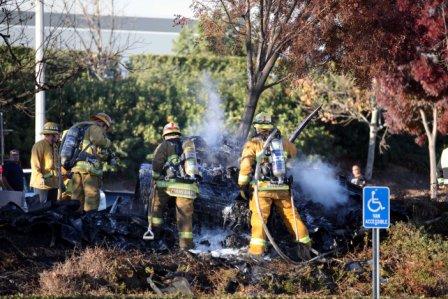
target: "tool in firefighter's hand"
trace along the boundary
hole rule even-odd
[[[149,197],[150,202],[148,206],[148,225],[147,230],[143,235],[143,240],[154,240],[154,234],[152,230],[152,222],[151,224],[153,206],[155,193],[156,191],[156,186],[154,178],[151,181],[151,193]]]
[[[143,240],[154,240],[154,234],[151,228],[151,225],[149,224],[146,232],[145,232],[143,236]],[[150,219],[147,220],[150,221]]]
[[[57,185],[58,187],[57,200],[61,200],[62,198],[62,194],[65,190],[65,185],[64,187],[61,169],[61,158],[59,154],[59,149],[60,143],[58,140],[53,147],[53,155],[56,168]]]

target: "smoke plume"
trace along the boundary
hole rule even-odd
[[[309,197],[312,201],[320,203],[327,208],[331,208],[337,205],[346,202],[348,198],[348,195],[345,189],[339,183],[336,169],[332,166],[318,159],[308,159],[304,160],[301,160],[294,162],[292,173],[294,178],[294,182],[298,183],[305,196]]]
[[[201,80],[201,101],[204,101],[207,106],[205,113],[199,125],[191,131],[193,131],[195,135],[200,135],[210,147],[218,146],[221,142],[224,136],[225,130],[224,115],[224,111],[222,107],[222,102],[215,84],[208,73],[203,73]]]

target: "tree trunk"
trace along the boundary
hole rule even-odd
[[[373,171],[373,168],[375,156],[376,142],[378,130],[378,119],[379,109],[380,108],[376,107],[372,110],[371,120],[369,126],[369,140],[368,153],[365,171],[365,177],[367,180],[371,180]]]
[[[255,112],[259,98],[261,93],[258,91],[254,89],[250,89],[249,92],[248,96],[248,100],[246,102],[244,114],[242,119],[238,130],[238,142],[243,143],[247,138],[251,125]]]
[[[433,104],[432,111],[432,115],[433,113],[432,120],[433,120],[432,125],[432,130],[430,130],[429,125],[425,112],[421,109],[419,109],[422,121],[428,140],[428,147],[430,162],[430,198],[436,201],[437,197],[437,179],[436,156],[436,149],[437,127],[437,108]]]
[[[430,162],[430,193],[431,199],[437,199],[437,177],[436,170],[437,172],[436,165],[436,144],[435,140],[431,140],[433,141],[428,142],[428,146]]]

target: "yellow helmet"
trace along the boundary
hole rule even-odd
[[[44,124],[43,129],[41,133],[42,134],[46,135],[50,135],[59,134],[60,133],[60,129],[58,124],[54,122],[48,122]]]
[[[162,137],[164,137],[169,134],[173,134],[175,133],[179,135],[181,135],[181,132],[178,126],[178,125],[173,122],[170,122],[164,126],[162,134]]]
[[[256,129],[259,130],[269,130],[273,128],[272,118],[271,115],[265,112],[260,112],[262,113],[257,114],[254,118],[253,124]]]
[[[92,116],[91,115],[91,120],[100,121],[104,123],[105,123],[108,128],[112,125],[113,122],[111,118],[108,114],[101,112],[96,114]]]

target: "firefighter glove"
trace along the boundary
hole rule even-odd
[[[243,198],[243,199],[248,201],[250,198],[250,194],[249,185],[242,185],[244,186],[240,186],[240,197]]]
[[[52,176],[51,174],[47,174],[43,176],[42,179],[41,183],[46,186],[50,185],[52,180]]]

